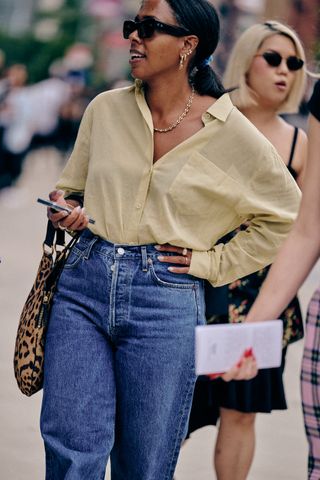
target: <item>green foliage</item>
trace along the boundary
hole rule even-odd
[[[29,82],[32,83],[42,80],[48,76],[48,69],[51,63],[56,59],[62,57],[67,47],[73,43],[70,39],[61,36],[51,41],[46,42],[36,39],[33,34],[26,34],[17,38],[12,37],[3,33],[0,33],[0,45],[5,54],[6,66],[9,66],[16,63],[21,63],[27,66],[29,78]]]
[[[36,13],[33,27],[30,31],[19,36],[13,36],[5,32],[0,32],[0,47],[4,52],[7,66],[17,63],[22,63],[27,66],[29,77],[29,82],[32,83],[42,80],[48,76],[48,68],[53,61],[63,56],[67,48],[76,42],[84,40],[82,37],[90,23],[90,18],[85,14],[81,8],[81,0],[65,0],[64,4],[60,9],[50,12],[44,12],[40,11]],[[34,32],[34,28],[37,22],[48,19],[56,20],[57,26],[57,33],[53,39],[46,41],[38,39]]]

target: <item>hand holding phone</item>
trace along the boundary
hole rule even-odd
[[[66,212],[69,214],[74,210],[70,208],[69,207],[60,205],[55,202],[49,201],[51,200],[47,200],[40,198],[38,198],[37,201],[39,203],[45,205],[53,210],[53,213],[60,212]],[[89,217],[89,223],[94,224],[95,222],[96,221]]]

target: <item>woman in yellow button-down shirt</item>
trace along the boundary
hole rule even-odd
[[[130,42],[130,66],[136,84],[131,87],[103,93],[94,99],[85,112],[73,152],[51,197],[61,204],[69,203],[75,207],[70,215],[48,212],[56,227],[84,231],[68,259],[57,288],[48,328],[41,427],[46,449],[47,473],[49,478],[88,479],[103,478],[107,460],[111,452],[112,480],[167,480],[172,478],[181,443],[185,435],[194,384],[194,326],[204,322],[203,278],[216,285],[228,282],[270,263],[279,245],[287,233],[296,214],[300,193],[273,147],[235,108],[209,65],[209,58],[218,44],[219,26],[216,10],[205,0],[144,0],[135,21],[125,21],[123,32]],[[251,219],[249,231],[238,234],[228,245],[216,244],[217,240],[246,220]],[[243,367],[230,373],[247,379],[254,374],[255,364],[243,358]],[[160,255],[163,243],[178,247],[177,253]],[[89,225],[86,212],[95,219],[95,225]]]

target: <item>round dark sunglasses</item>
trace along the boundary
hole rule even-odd
[[[272,67],[278,67],[281,63],[283,59],[283,57],[277,52],[265,52],[262,54],[256,56],[260,56],[263,57],[268,64]],[[289,56],[289,57],[285,59],[287,66],[290,71],[296,71],[302,68],[304,64],[303,60],[295,56]]]
[[[175,26],[166,24],[156,20],[153,18],[150,18],[139,21],[127,20],[123,22],[123,36],[126,40],[133,32],[137,30],[140,39],[150,38],[154,35],[155,31],[165,33],[173,36],[180,37],[191,34],[188,30],[182,27]]]

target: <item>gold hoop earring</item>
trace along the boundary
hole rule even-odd
[[[179,70],[182,70],[184,68],[184,64],[186,60],[187,56],[187,54],[180,54],[180,57]]]

